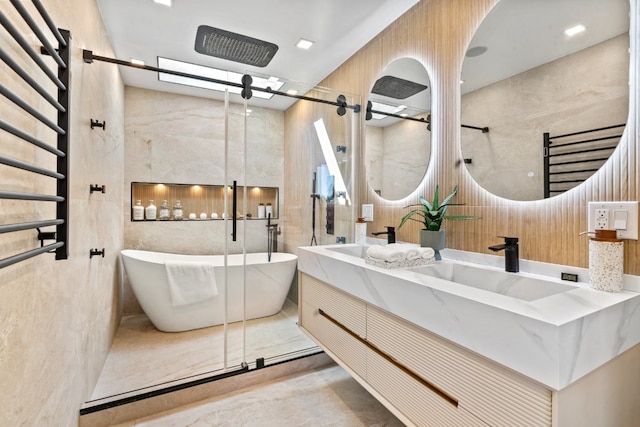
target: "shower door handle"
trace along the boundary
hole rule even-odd
[[[232,209],[232,241],[236,242],[237,220],[236,216],[237,206],[237,181],[233,180],[233,186]]]

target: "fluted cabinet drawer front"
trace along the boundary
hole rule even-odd
[[[458,400],[460,406],[492,426],[525,426],[530,427],[551,426],[551,391],[480,356],[447,341],[413,324],[375,307],[368,306],[367,320],[368,324],[367,340],[382,351],[423,378],[449,393]]]
[[[356,373],[365,379],[366,375],[366,346],[325,317],[320,315],[317,309],[304,301],[302,308],[301,326],[308,331],[319,344],[331,352]]]
[[[366,336],[366,303],[351,296],[306,274],[301,273],[301,290],[302,300],[314,307],[321,310],[351,331],[363,338]]]
[[[369,351],[367,355],[368,375],[367,382],[399,411],[417,426],[430,426],[439,427],[446,426],[465,427],[469,426],[478,427],[487,427],[488,425],[460,406],[457,407],[417,381],[373,351]]]

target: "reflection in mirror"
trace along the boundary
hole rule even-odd
[[[366,123],[365,146],[365,162],[368,184],[378,195],[387,200],[398,200],[407,196],[417,188],[425,174],[430,155],[430,133],[428,122],[431,101],[429,76],[421,63],[413,58],[403,58],[393,62],[381,73],[373,86],[369,99],[373,113]],[[412,118],[417,120],[407,120],[402,118]]]
[[[488,134],[461,128],[461,148],[466,167],[478,184],[495,195],[514,200],[535,200],[559,194],[579,184],[593,174],[614,150],[628,117],[629,75],[629,0],[563,0],[551,2],[543,0],[501,0],[481,24],[469,45],[463,65],[461,84],[461,122],[479,123],[492,129]],[[544,150],[545,132],[551,136],[550,149]],[[548,173],[544,172],[548,161]]]

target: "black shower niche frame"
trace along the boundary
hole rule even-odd
[[[1,48],[3,61],[17,75],[57,111],[57,122],[48,118],[48,112],[41,112],[19,97],[8,87],[2,87],[2,95],[33,117],[35,123],[44,125],[56,133],[57,143],[55,147],[0,119],[0,129],[56,156],[56,171],[8,157],[0,153],[0,163],[24,171],[56,179],[56,194],[26,193],[0,190],[0,199],[6,199],[56,203],[56,217],[52,219],[42,219],[26,222],[0,225],[0,234],[28,230],[35,230],[41,246],[24,252],[0,259],[0,269],[26,260],[44,253],[54,252],[56,260],[68,259],[69,223],[69,206],[68,202],[69,186],[69,176],[70,80],[70,32],[56,26],[39,0],[32,0],[33,4],[50,32],[57,41],[57,49],[52,44],[22,3],[18,1],[10,2],[33,33],[23,35],[4,14],[0,14],[0,23],[23,51],[42,71],[57,88],[55,96],[32,77],[32,72],[21,68],[20,61],[16,61]],[[34,34],[42,44],[39,52],[35,51],[29,39]],[[58,66],[50,67],[39,55],[49,55]],[[56,231],[44,231],[40,229],[54,226]],[[44,244],[51,239],[56,242]]]

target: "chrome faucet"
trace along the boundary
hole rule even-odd
[[[510,272],[519,272],[519,254],[518,237],[511,237],[497,236],[504,239],[504,243],[499,245],[489,246],[488,249],[496,252],[501,250],[505,250],[505,271]]]
[[[386,226],[387,230],[388,231],[380,232],[372,232],[371,234],[375,236],[386,234],[387,236],[387,242],[388,244],[395,243],[395,227],[390,226]]]

